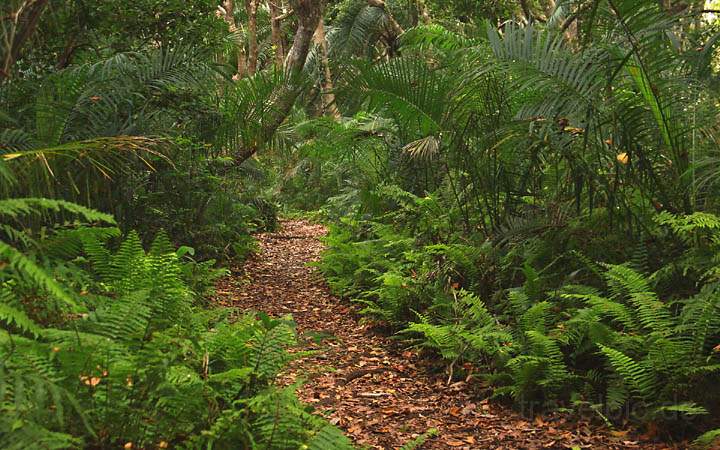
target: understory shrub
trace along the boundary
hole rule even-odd
[[[133,189],[121,210],[121,222],[126,229],[135,229],[143,236],[151,236],[164,229],[175,243],[191,245],[199,258],[223,261],[241,261],[256,248],[251,233],[276,229],[277,223],[276,207],[273,202],[267,200],[260,188],[263,172],[258,168],[239,167],[229,158],[215,156],[200,144],[178,137],[174,142],[175,149],[172,155],[173,170],[139,171],[128,177],[122,189]]]
[[[277,387],[276,376],[293,357],[287,350],[296,344],[294,323],[290,317],[277,319],[248,313],[231,321],[232,309],[202,309],[200,295],[207,292],[219,270],[187,259],[192,250],[186,247],[176,250],[165,233],[159,233],[146,251],[137,232],[130,233],[113,252],[105,242],[120,237],[112,217],[70,203],[41,199],[0,200],[0,214],[11,223],[32,214],[52,215],[64,211],[81,219],[45,229],[41,237],[25,229],[3,224],[0,246],[0,324],[0,447],[10,449],[45,448],[212,448],[311,449],[352,448],[342,433],[296,399],[295,386]],[[104,221],[108,228],[87,226]]]
[[[659,424],[674,424],[673,430],[705,430],[719,413],[720,393],[715,383],[720,373],[720,285],[717,277],[720,236],[718,226],[720,219],[711,214],[675,215],[666,212],[655,216],[654,224],[639,253],[636,246],[604,255],[594,247],[605,240],[602,227],[584,229],[579,222],[560,230],[545,230],[539,234],[479,242],[444,233],[444,217],[439,218],[435,232],[428,226],[432,213],[414,200],[415,216],[402,207],[373,221],[346,218],[330,226],[326,252],[319,265],[333,291],[363,305],[362,312],[398,332],[406,341],[446,360],[448,380],[460,376],[477,378],[493,387],[493,397],[510,399],[527,413],[551,407],[564,407],[589,412],[612,426],[630,420]]]

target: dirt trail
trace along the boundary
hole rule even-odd
[[[259,235],[261,251],[238,272],[221,283],[218,292],[219,301],[227,305],[249,310],[264,311],[274,317],[291,313],[297,323],[304,350],[318,350],[313,356],[296,361],[287,374],[287,379],[302,378],[307,380],[298,395],[340,427],[359,444],[379,449],[395,449],[431,428],[437,428],[440,435],[429,440],[422,449],[469,449],[660,448],[639,443],[623,433],[610,434],[591,427],[585,422],[569,422],[559,415],[528,418],[484,400],[482,385],[473,380],[446,385],[446,376],[414,352],[403,349],[398,342],[376,332],[368,325],[361,323],[353,306],[331,295],[319,271],[306,265],[319,259],[324,246],[318,239],[326,233],[325,227],[304,221],[285,221],[278,232]]]

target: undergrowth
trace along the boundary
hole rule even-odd
[[[491,386],[492,398],[510,400],[527,414],[560,407],[591,415],[611,426],[621,426],[629,420],[653,425],[653,429],[675,429],[675,437],[709,427],[719,412],[720,394],[715,383],[720,369],[720,284],[717,275],[720,219],[710,214],[681,215],[657,214],[650,244],[644,254],[628,248],[625,261],[615,261],[608,255],[600,262],[585,255],[602,253],[596,248],[602,237],[576,242],[574,234],[594,232],[578,224],[529,239],[472,242],[460,235],[447,235],[441,219],[432,227],[433,210],[425,206],[434,199],[409,196],[404,207],[373,221],[346,218],[329,226],[328,249],[319,265],[333,291],[360,304],[364,314],[398,332],[408,343],[446,361],[448,382],[469,377],[481,386]],[[681,240],[683,247],[661,252],[666,242]],[[650,259],[648,252],[656,252],[658,259]],[[667,285],[676,286],[668,294]]]
[[[3,225],[0,247],[0,323],[0,447],[7,449],[126,448],[212,448],[307,449],[352,448],[346,437],[295,397],[295,386],[277,387],[276,376],[293,357],[287,350],[296,345],[295,327],[291,317],[277,319],[248,313],[231,320],[232,309],[204,309],[203,297],[209,293],[214,280],[225,271],[188,258],[194,250],[186,246],[176,250],[165,233],[160,232],[146,250],[137,232],[121,237],[112,217],[70,203],[41,199],[0,199],[0,212],[10,225]],[[47,229],[40,235],[12,224],[32,215],[54,216],[62,212],[77,218]],[[114,250],[110,241],[119,241]]]

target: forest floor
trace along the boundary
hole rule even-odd
[[[323,226],[300,220],[283,221],[280,231],[258,235],[260,251],[218,285],[218,300],[221,304],[245,310],[263,311],[272,316],[292,315],[297,324],[303,351],[312,350],[313,354],[295,361],[284,375],[284,381],[306,380],[298,393],[299,397],[344,430],[356,443],[378,449],[395,449],[434,427],[440,432],[422,447],[426,449],[496,449],[649,448],[660,449],[668,447],[643,443],[641,439],[623,431],[611,431],[585,420],[560,414],[527,416],[488,401],[486,388],[473,378],[448,384],[446,375],[437,363],[403,346],[360,318],[354,305],[332,295],[317,268],[308,266],[309,262],[318,261],[324,246],[319,239],[327,232]]]

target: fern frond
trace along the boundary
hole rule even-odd
[[[11,305],[10,303],[13,298],[11,291],[0,287],[0,321],[21,331],[32,335],[36,337],[40,335],[41,329],[33,320],[29,318],[25,312]]]
[[[662,416],[663,413],[676,413],[681,414],[685,416],[691,416],[706,415],[710,413],[703,407],[691,402],[687,403],[683,403],[671,405],[662,406],[654,409],[654,413]]]
[[[26,216],[41,216],[50,212],[57,213],[61,211],[65,211],[78,216],[89,222],[99,222],[111,224],[115,224],[115,219],[110,215],[96,211],[74,203],[58,200],[43,198],[13,198],[11,199],[0,199],[0,215],[15,219]]]
[[[526,335],[532,348],[532,353],[536,356],[544,358],[547,368],[547,373],[544,379],[539,381],[540,384],[548,384],[561,385],[568,380],[570,376],[564,360],[564,355],[557,342],[553,339],[537,331],[527,331]]]
[[[28,257],[13,247],[1,241],[0,242],[0,257],[8,261],[11,268],[30,281],[37,287],[42,288],[55,298],[63,302],[73,309],[77,309],[78,305],[65,288],[56,281],[44,270]]]
[[[634,331],[638,329],[634,318],[633,312],[625,305],[597,295],[569,294],[563,294],[562,298],[571,298],[583,300],[587,302],[595,313],[600,316],[607,316],[623,325],[629,331]]]
[[[90,315],[89,322],[94,333],[119,341],[142,340],[147,332],[152,310],[148,305],[148,291],[135,291],[113,301],[107,306],[103,308],[99,308]]]
[[[439,430],[432,428],[427,431],[411,441],[405,444],[400,450],[415,450],[419,449],[430,439],[439,435]]]
[[[691,360],[699,363],[704,356],[711,345],[710,338],[720,333],[720,295],[718,295],[718,286],[714,284],[704,286],[699,294],[691,298],[686,302],[679,319],[678,329],[679,335],[691,337]]]
[[[152,243],[148,254],[154,256],[158,256],[165,255],[171,253],[175,253],[175,248],[170,239],[167,233],[162,229],[156,236]]]
[[[288,347],[295,344],[295,335],[294,330],[286,320],[274,320],[266,319],[264,327],[251,339],[248,342],[252,349],[252,353],[250,356],[250,365],[258,376],[265,379],[272,379],[279,371],[291,358],[286,351]]]
[[[707,432],[702,435],[693,441],[693,445],[692,448],[699,449],[708,449],[713,448],[714,444],[718,443],[720,440],[720,429],[716,429]]]
[[[643,398],[648,399],[652,399],[655,393],[656,382],[652,373],[631,358],[619,351],[598,343],[598,345],[601,351],[607,358],[614,370],[618,373],[631,389]]]
[[[308,450],[324,450],[328,449],[349,450],[355,449],[351,441],[336,427],[328,424],[315,433],[307,445]]]

